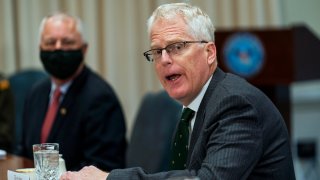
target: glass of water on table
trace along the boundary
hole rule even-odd
[[[59,144],[57,143],[43,143],[41,144],[34,144],[33,147],[34,162],[35,168],[35,172],[36,180],[58,180],[59,178]]]

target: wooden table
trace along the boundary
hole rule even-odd
[[[6,158],[4,159],[0,159],[0,180],[7,180],[7,170],[15,170],[21,168],[33,168],[34,166],[33,161],[29,159],[25,158],[10,154],[7,154]]]

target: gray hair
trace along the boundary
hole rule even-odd
[[[174,3],[170,4],[164,4],[160,6],[156,9],[148,20],[147,23],[147,28],[149,36],[150,36],[152,26],[156,20],[161,19],[159,18],[166,19],[173,19],[177,17],[175,16],[180,16],[183,18],[189,29],[189,33],[196,39],[199,40],[214,41],[214,34],[215,28],[208,15],[205,13],[199,8],[195,6],[192,6],[186,3]]]
[[[83,42],[87,44],[88,42],[86,37],[86,33],[84,27],[84,25],[81,19],[77,17],[70,15],[66,13],[61,12],[58,12],[51,14],[43,18],[40,24],[39,31],[39,44],[41,41],[41,36],[43,32],[45,24],[49,19],[54,18],[58,20],[60,20],[71,19],[75,21],[76,25],[76,29],[80,34],[82,38]]]

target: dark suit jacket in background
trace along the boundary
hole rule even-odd
[[[190,148],[188,154],[187,169],[156,173],[157,174],[147,174],[140,168],[121,169],[111,171],[107,179],[165,179],[170,177],[183,176],[197,176],[202,180],[210,180],[217,179],[221,180],[264,179],[273,179],[278,180],[295,179],[293,164],[288,133],[286,126],[282,117],[270,100],[259,90],[237,76],[225,73],[218,68],[215,72],[206,92],[201,102],[196,118],[191,137]]]
[[[94,165],[104,170],[111,170],[115,168],[121,168],[125,167],[125,160],[126,142],[125,135],[126,131],[123,113],[118,100],[110,85],[89,69],[86,66],[79,76],[74,79],[59,107],[57,115],[48,138],[47,142],[59,143],[60,152],[65,160],[66,164],[67,170],[78,170],[84,166],[89,165]],[[23,134],[22,141],[18,146],[18,154],[33,159],[32,145],[40,142],[41,129],[46,113],[48,105],[51,86],[51,80],[47,78],[34,85],[27,97],[23,117]]]
[[[13,151],[12,150],[14,135],[14,102],[13,95],[11,90],[9,81],[1,74],[0,75],[0,149],[3,149],[9,152]]]

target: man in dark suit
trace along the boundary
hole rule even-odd
[[[51,77],[40,81],[33,86],[26,99],[23,118],[23,133],[22,141],[18,146],[18,154],[23,155],[29,158],[33,158],[32,145],[39,143],[59,143],[60,148],[60,152],[65,160],[67,170],[78,170],[87,165],[93,164],[102,169],[109,171],[116,168],[121,168],[125,167],[125,158],[126,144],[125,133],[126,131],[123,113],[119,102],[111,86],[84,64],[84,57],[88,47],[86,39],[84,37],[83,26],[81,20],[75,17],[62,13],[58,13],[44,18],[40,26],[40,57],[45,69]],[[59,104],[54,108],[58,110],[52,110],[55,103]]]
[[[217,67],[216,50],[214,42],[214,27],[209,17],[198,8],[184,3],[166,4],[156,9],[148,21],[148,29],[151,42],[151,50],[144,53],[148,61],[153,61],[157,75],[161,83],[170,96],[180,102],[184,107],[193,110],[194,114],[189,127],[191,137],[187,146],[187,155],[184,160],[185,168],[176,168],[170,171],[151,174],[146,173],[142,168],[117,169],[107,173],[100,171],[93,166],[87,167],[78,172],[66,172],[61,179],[85,179],[88,174],[95,179],[140,179],[162,179],[171,178],[184,179],[183,177],[197,176],[202,180],[221,179],[225,180],[244,179],[295,179],[288,132],[285,124],[279,112],[270,100],[259,90],[248,83],[240,77],[224,72]],[[178,161],[172,161],[173,166]],[[175,142],[173,148],[177,147]]]
[[[11,91],[10,84],[7,78],[1,74],[0,75],[0,149],[7,150],[5,151],[11,152],[12,150],[13,139],[14,133],[14,102],[13,95]]]

